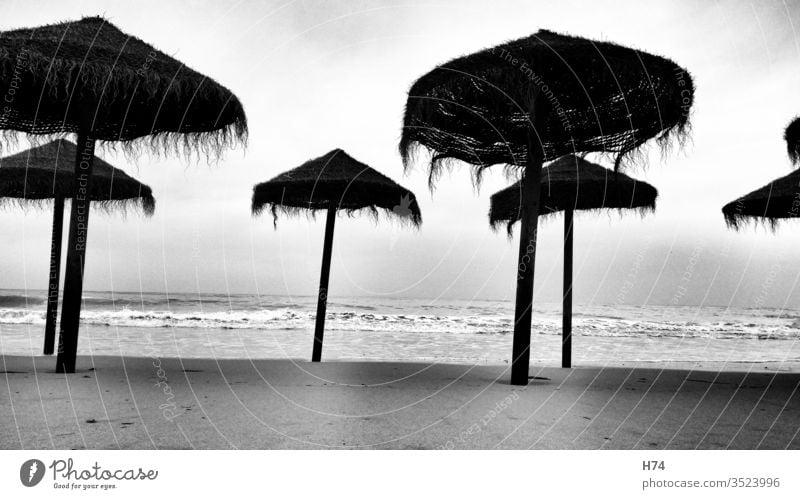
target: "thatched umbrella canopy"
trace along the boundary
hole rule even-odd
[[[645,182],[634,179],[623,173],[613,171],[574,155],[567,155],[551,163],[542,169],[540,216],[547,216],[561,211],[615,209],[620,211],[634,209],[643,214],[654,211],[658,193],[655,187]],[[504,223],[507,229],[511,235],[513,224],[520,220],[521,206],[522,182],[518,181],[512,185],[501,190],[491,196],[489,216],[491,226],[496,229]]]
[[[59,139],[0,159],[0,203],[37,204],[50,200],[71,198],[74,192],[74,159],[77,153],[77,148],[74,143],[64,139]],[[153,214],[155,207],[155,201],[150,187],[133,178],[99,158],[95,158],[93,169],[93,181],[89,195],[94,204],[108,210],[135,208],[149,216]]]
[[[445,159],[459,159],[480,169],[499,164],[526,166],[526,149],[531,122],[531,104],[534,99],[549,104],[537,130],[545,162],[576,152],[605,152],[615,154],[617,161],[657,135],[663,142],[673,133],[684,134],[688,124],[688,112],[693,100],[693,83],[687,71],[668,59],[614,44],[540,30],[535,34],[444,63],[417,80],[409,91],[400,148],[407,162],[415,146],[420,144],[434,152],[430,165],[434,174]]]
[[[341,149],[335,149],[322,156],[309,160],[294,169],[284,172],[272,179],[255,186],[252,201],[252,214],[259,215],[264,209],[270,209],[276,222],[278,211],[289,215],[309,211],[328,210],[333,205],[336,210],[345,210],[351,214],[361,210],[366,210],[376,217],[380,211],[417,226],[421,225],[421,214],[414,194],[367,165],[353,158]]]
[[[624,157],[652,138],[657,137],[664,144],[673,133],[682,136],[686,131],[695,88],[687,71],[668,59],[611,43],[563,35],[543,30],[530,36],[447,62],[418,79],[409,91],[400,148],[407,165],[416,146],[422,146],[431,151],[430,178],[432,183],[448,160],[461,160],[471,165],[478,179],[482,170],[496,164],[524,167],[522,229],[518,270],[512,373],[512,384],[528,384],[531,313],[541,171],[542,163],[567,154],[594,152],[609,153],[615,157],[615,171]]]
[[[800,217],[800,170],[796,170],[783,177],[776,179],[764,186],[739,198],[725,205],[722,210],[728,226],[737,230],[749,222],[768,224],[774,229],[782,220]]]
[[[0,32],[0,88],[8,90],[10,103],[0,115],[0,130],[58,137],[70,133],[79,134],[91,125],[91,137],[96,141],[117,143],[134,152],[146,147],[151,150],[179,149],[189,154],[194,150],[218,153],[223,147],[246,141],[247,123],[242,104],[232,92],[212,79],[191,69],[176,59],[134,36],[124,33],[103,17],[88,17],[80,20]]]
[[[784,138],[787,143],[787,148],[788,154],[792,162],[796,164],[800,161],[800,117],[793,120],[786,128],[784,134]]]
[[[572,289],[573,235],[574,231],[573,210],[590,211],[605,209],[636,210],[642,215],[655,210],[657,191],[652,185],[632,178],[620,172],[615,172],[573,155],[566,155],[542,169],[540,217],[564,211],[564,256],[562,342],[562,367],[572,367]],[[496,229],[505,222],[510,237],[514,223],[521,218],[522,183],[519,181],[491,196],[489,217],[491,226]]]
[[[44,355],[51,355],[54,351],[55,329],[58,307],[64,199],[72,197],[74,190],[74,160],[78,148],[72,143],[62,138],[43,145],[0,159],[0,204],[9,203],[40,206],[46,201],[53,200],[54,208],[44,348]],[[128,207],[140,208],[145,215],[151,216],[156,208],[150,187],[129,176],[124,172],[115,168],[101,159],[96,157],[93,175],[95,179],[90,194],[90,199],[107,211],[116,210],[126,211]]]
[[[86,223],[88,219],[95,143],[118,143],[127,151],[137,153],[141,150],[191,152],[219,155],[224,147],[246,142],[247,129],[246,118],[241,104],[231,91],[136,37],[125,34],[105,19],[94,17],[33,28],[19,29],[0,33],[0,88],[7,95],[0,116],[0,126],[5,140],[13,140],[19,132],[42,137],[59,137],[73,133],[78,135],[73,198],[57,372],[74,372],[82,289],[82,272],[85,262]]]
[[[252,213],[257,215],[270,208],[276,224],[278,212],[294,215],[307,210],[313,213],[319,210],[327,210],[325,235],[312,360],[317,363],[321,358],[335,218],[337,211],[344,210],[350,215],[365,209],[377,218],[379,211],[417,227],[422,223],[421,213],[414,194],[367,165],[358,161],[340,149],[335,149],[326,154],[311,160],[268,181],[255,186],[252,199]]]

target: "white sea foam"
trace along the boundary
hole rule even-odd
[[[117,310],[104,310],[90,309],[82,311],[81,320],[84,325],[151,328],[232,329],[275,330],[313,329],[315,313],[298,306],[298,309],[282,308],[262,310],[194,311],[135,310],[128,308]],[[799,321],[792,318],[739,321],[699,320],[687,321],[651,321],[613,317],[593,317],[584,313],[573,320],[574,333],[591,336],[612,337],[643,336],[648,337],[692,338],[795,339],[800,338]],[[368,312],[350,312],[332,311],[327,314],[326,329],[340,331],[386,332],[497,335],[510,334],[513,330],[512,314],[494,315],[383,314]],[[0,313],[0,324],[45,324],[44,309],[17,308],[1,308]],[[555,314],[541,314],[533,319],[534,334],[561,334],[561,320]]]

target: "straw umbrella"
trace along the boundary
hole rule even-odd
[[[308,210],[313,213],[319,210],[326,210],[327,214],[312,356],[312,361],[319,362],[321,358],[335,218],[337,211],[345,210],[350,216],[361,210],[368,210],[377,220],[378,210],[419,227],[422,221],[420,211],[414,194],[365,164],[358,161],[340,149],[334,149],[326,154],[311,160],[268,181],[255,186],[252,199],[252,213],[258,215],[267,208],[271,210],[275,226],[279,211],[291,215]]]
[[[685,133],[693,97],[693,84],[689,73],[668,59],[606,42],[599,42],[542,30],[533,35],[445,63],[418,79],[409,91],[400,148],[407,167],[416,145],[432,151],[429,182],[434,183],[441,170],[451,160],[460,160],[471,165],[477,181],[485,168],[499,164],[522,168],[522,222],[518,271],[511,383],[525,385],[528,381],[531,314],[541,171],[543,161],[553,160],[565,154],[584,152],[604,152],[615,156],[615,171],[624,157],[652,138],[657,136],[663,145],[674,132],[681,136]]]
[[[738,230],[744,225],[751,222],[755,224],[767,224],[774,230],[782,220],[800,217],[800,169],[789,174],[774,180],[766,185],[739,198],[725,205],[722,210],[728,227]],[[797,165],[800,160],[800,117],[794,119],[786,128],[784,133],[788,154],[793,164]]]
[[[73,143],[63,139],[59,140],[0,159],[0,203],[32,204],[38,206],[47,201],[53,200],[53,225],[45,332],[43,354],[53,355],[58,304],[64,200],[72,197],[74,189],[74,159],[78,149]],[[131,206],[141,209],[146,216],[151,216],[156,208],[150,187],[129,176],[124,172],[115,168],[101,159],[96,157],[94,166],[92,189],[88,196],[94,203],[107,211],[118,210],[126,211]]]
[[[0,33],[0,91],[6,94],[0,118],[0,127],[6,140],[13,140],[21,132],[37,136],[60,137],[69,134],[77,134],[74,179],[75,191],[71,211],[59,349],[56,368],[58,372],[74,372],[77,352],[78,333],[89,209],[95,144],[117,143],[128,152],[135,154],[145,150],[219,155],[223,148],[246,140],[247,129],[246,118],[240,102],[229,90],[141,40],[124,33],[103,18],[93,17],[74,21]]]
[[[722,210],[728,227],[738,230],[744,225],[750,222],[757,224],[767,224],[775,230],[779,222],[787,219],[800,217],[800,170],[796,170],[776,180],[725,205]]]
[[[657,191],[652,185],[632,178],[622,173],[612,171],[573,155],[566,155],[542,169],[540,217],[564,211],[564,255],[562,333],[562,367],[569,368],[572,364],[572,322],[573,214],[575,210],[585,211],[589,210],[612,209],[622,210],[637,209],[641,215],[655,210]],[[520,219],[522,190],[522,182],[518,182],[492,195],[490,201],[489,223],[495,228],[505,223],[510,237],[514,223]]]

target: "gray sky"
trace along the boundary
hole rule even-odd
[[[121,156],[100,155],[152,187],[158,203],[153,219],[92,213],[85,289],[95,290],[314,294],[319,276],[324,219],[281,219],[275,232],[269,216],[253,219],[249,210],[251,186],[338,146],[417,193],[425,222],[419,232],[382,220],[376,225],[368,216],[337,221],[330,294],[513,300],[517,242],[488,229],[488,196],[509,183],[500,170],[487,176],[479,192],[473,188],[466,165],[443,177],[434,193],[428,191],[425,165],[420,163],[405,176],[397,150],[406,92],[414,80],[440,62],[545,28],[625,44],[670,57],[691,72],[697,87],[691,143],[664,156],[652,147],[647,168],[627,171],[660,189],[656,215],[585,214],[576,216],[575,298],[578,303],[670,304],[799,307],[800,223],[785,223],[776,234],[752,227],[736,234],[726,228],[719,208],[725,203],[791,171],[782,136],[783,128],[800,110],[800,7],[787,1],[578,2],[508,1],[504,2],[280,1],[72,2],[7,0],[0,4],[0,29],[32,26],[102,13],[125,32],[136,35],[232,89],[243,102],[251,126],[248,151],[230,151],[216,167],[144,156],[135,165]],[[8,208],[0,212],[0,288],[46,288],[51,214]],[[557,217],[543,223],[537,260],[536,295],[540,301],[557,301],[560,295],[562,218]]]

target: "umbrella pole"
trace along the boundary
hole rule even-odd
[[[336,207],[333,202],[328,208],[325,231],[323,255],[319,288],[314,340],[312,355],[312,362],[320,362],[321,358],[326,312],[329,279],[336,211]]]
[[[522,181],[522,207],[519,257],[518,262],[514,330],[512,349],[511,384],[516,385],[527,385],[530,357],[531,326],[535,260],[540,199],[541,195],[541,175],[543,159],[542,141],[537,133],[545,115],[546,99],[534,99],[530,114],[531,124],[528,131],[527,144],[527,162]]]
[[[570,208],[565,210],[564,223],[564,258],[563,281],[563,301],[562,342],[562,368],[570,368],[572,365],[572,305],[573,263],[573,209]]]
[[[53,228],[52,232],[50,266],[45,332],[43,354],[50,355],[54,354],[55,332],[57,319],[60,275],[61,254],[63,227],[64,198],[58,195],[54,202]]]
[[[90,208],[90,188],[95,145],[95,141],[85,130],[78,133],[78,149],[74,173],[75,189],[71,204],[71,210],[63,298],[56,370],[59,373],[74,373],[77,353],[80,312],[82,300],[83,274],[85,266],[85,258]]]

